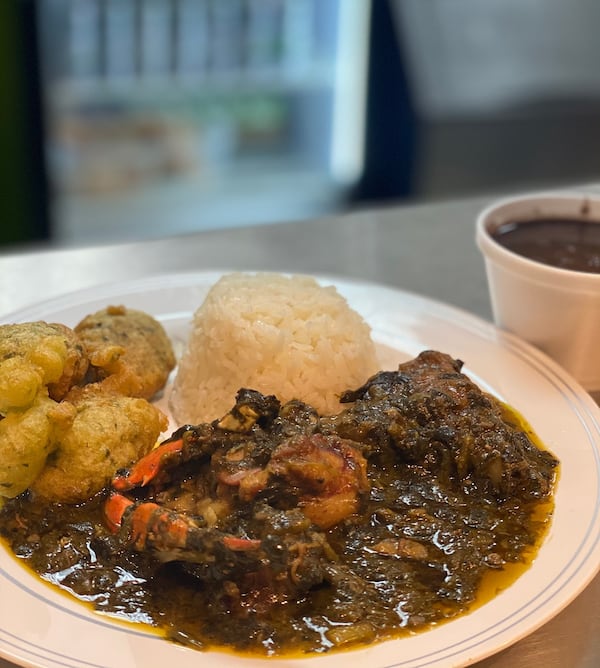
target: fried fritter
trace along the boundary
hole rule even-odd
[[[99,383],[107,390],[132,397],[152,398],[165,384],[171,371],[175,366],[175,357],[171,342],[161,324],[151,316],[143,312],[119,306],[109,306],[108,308],[87,316],[74,328],[83,344],[90,360],[90,365],[87,380],[92,383]]]
[[[50,398],[59,402],[72,387],[82,382],[88,367],[88,360],[83,347],[76,333],[65,325],[38,321],[24,323],[0,325],[0,413],[5,415],[12,410],[22,410],[33,404],[39,391],[47,386]]]
[[[110,307],[84,319],[76,331],[65,326],[41,321],[0,326],[0,498],[16,496],[28,488],[50,501],[74,503],[88,498],[104,487],[117,470],[147,453],[167,426],[167,418],[147,401],[162,388],[175,364],[171,343],[161,325],[148,314],[119,307]]]
[[[15,497],[30,486],[42,470],[50,453],[56,448],[55,431],[64,431],[69,428],[73,415],[73,408],[63,403],[59,404],[46,396],[43,392],[39,392],[28,409],[21,411],[12,411],[0,420],[0,497]]]
[[[55,431],[67,429],[73,414],[73,408],[59,403],[70,389],[83,381],[88,365],[87,357],[76,334],[64,325],[38,321],[25,323],[0,325],[0,497],[14,497],[28,488],[43,468],[47,458],[56,446]]]
[[[72,424],[57,435],[57,447],[49,457],[43,470],[31,486],[32,492],[51,502],[75,503],[88,499],[107,485],[118,469],[129,465],[147,453],[155,444],[160,434],[167,428],[168,422],[166,416],[154,406],[144,399],[127,397],[107,392],[99,385],[92,385],[77,389],[69,394],[63,404],[72,404],[75,414]]]

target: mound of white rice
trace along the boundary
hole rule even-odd
[[[178,424],[207,422],[223,416],[234,405],[236,392],[242,387],[256,389],[265,394],[275,394],[283,403],[294,398],[305,401],[323,413],[340,412],[339,395],[344,390],[358,387],[379,368],[369,327],[333,286],[321,287],[312,277],[271,274],[249,274],[235,273],[223,276],[210,290],[203,303],[194,314],[191,332],[176,375],[170,399],[170,409]]]

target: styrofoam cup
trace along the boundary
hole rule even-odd
[[[507,222],[554,218],[582,219],[591,224],[600,224],[600,198],[578,193],[535,193],[508,198],[495,202],[480,213],[476,223],[476,242],[484,257],[489,287],[492,310],[496,325],[521,337],[548,354],[589,391],[600,391],[600,274],[589,273],[558,268],[525,258],[501,246],[491,235],[494,230]]]

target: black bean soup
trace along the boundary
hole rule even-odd
[[[588,273],[600,274],[600,223],[580,219],[546,218],[547,219],[512,221],[501,225],[491,232],[491,236],[502,246],[515,253],[532,260],[559,268]]]

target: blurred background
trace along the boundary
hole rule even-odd
[[[600,44],[596,36],[600,5],[594,0],[244,0],[0,0],[0,185],[0,242],[3,250],[27,243],[81,245],[149,238],[215,228],[305,219],[364,207],[595,181],[600,174]]]

